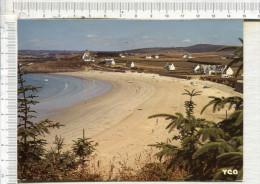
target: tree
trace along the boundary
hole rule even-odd
[[[188,173],[195,173],[198,165],[196,160],[193,159],[193,153],[195,153],[200,145],[201,144],[199,140],[198,132],[197,127],[203,127],[208,126],[204,119],[198,119],[193,116],[193,110],[196,104],[193,102],[192,97],[200,95],[200,91],[196,92],[193,90],[191,91],[185,90],[186,92],[182,95],[187,95],[191,98],[187,101],[185,101],[186,117],[181,113],[177,112],[175,115],[165,114],[158,114],[150,116],[149,118],[160,117],[165,117],[166,120],[171,120],[166,129],[169,129],[170,134],[174,129],[178,130],[178,134],[173,136],[171,140],[180,140],[180,147],[166,143],[158,143],[150,145],[160,149],[161,151],[156,154],[161,161],[164,157],[168,169],[177,170],[184,170]]]
[[[60,180],[58,181],[67,180],[71,180],[71,178],[75,178],[74,177],[72,173],[77,169],[77,165],[76,158],[75,154],[71,153],[71,151],[62,152],[63,146],[65,145],[64,142],[64,138],[58,137],[56,134],[54,142],[55,147],[48,151],[45,156],[44,159],[45,162],[43,171],[41,172],[42,180]]]
[[[235,75],[235,77],[237,77],[239,73],[243,68],[243,46],[244,45],[240,46],[225,46],[218,49],[217,48],[217,52],[221,51],[228,50],[232,49],[234,54],[237,54],[238,56],[238,58],[235,58],[227,65],[226,70],[233,65],[238,63],[242,63],[239,66],[239,67]],[[243,44],[243,40],[242,38],[239,38],[240,42]]]
[[[186,95],[190,96],[190,100],[189,101],[185,101],[185,105],[186,111],[187,116],[189,117],[193,114],[195,113],[193,111],[196,104],[192,101],[192,98],[195,96],[199,96],[201,92],[202,91],[197,91],[196,93],[194,88],[191,92],[185,89],[186,92],[181,95]]]
[[[213,107],[213,112],[215,112],[225,108],[226,105],[228,105],[228,110],[234,109],[234,110],[230,115],[229,117],[218,123],[218,126],[226,132],[232,137],[237,136],[242,136],[243,134],[243,98],[236,96],[224,98],[224,97],[221,98],[213,96],[209,96],[210,99],[213,99],[206,105],[205,105],[201,111],[201,115],[203,113],[205,109],[212,105]]]
[[[194,157],[199,156],[197,155],[202,155],[207,152],[213,151],[214,149],[218,149],[220,153],[216,156],[218,171],[214,175],[214,180],[228,180],[232,181],[237,180],[242,180],[243,176],[243,98],[235,96],[231,97],[224,98],[224,97],[220,98],[211,96],[212,100],[202,109],[201,114],[208,107],[213,104],[213,113],[216,110],[220,110],[224,108],[228,103],[229,109],[233,108],[234,110],[232,114],[229,117],[218,123],[218,127],[222,129],[225,133],[224,139],[219,139],[213,142],[209,142],[203,145],[194,155]],[[239,175],[231,175],[227,176],[223,175],[223,170],[227,169],[237,170]]]
[[[51,128],[58,128],[63,125],[59,123],[60,122],[55,123],[47,119],[37,122],[30,121],[34,117],[37,112],[32,109],[33,105],[40,103],[34,99],[38,96],[34,95],[40,87],[29,85],[25,85],[25,81],[23,78],[24,73],[21,70],[24,65],[18,65],[18,117],[19,121],[18,126],[18,170],[19,178],[24,179],[30,179],[35,171],[37,171],[37,165],[36,163],[41,161],[45,151],[44,146],[46,144],[46,140],[42,138],[45,134],[49,134]]]
[[[198,96],[200,92],[189,91],[185,90],[187,92],[182,94],[190,96],[190,100],[185,102],[186,116],[185,118],[181,113],[175,113],[175,115],[165,114],[158,114],[150,116],[149,118],[160,117],[165,117],[166,120],[170,120],[170,122],[166,128],[171,133],[174,129],[178,130],[178,134],[173,136],[171,140],[176,140],[180,141],[180,146],[178,146],[163,142],[150,145],[161,150],[156,154],[161,161],[166,164],[167,168],[176,171],[181,170],[187,173],[181,180],[194,181],[221,180],[236,180],[241,179],[242,173],[242,154],[241,150],[243,145],[242,140],[242,131],[241,127],[242,123],[240,114],[243,108],[243,99],[239,97],[220,98],[214,97],[209,97],[213,99],[202,109],[202,113],[209,105],[213,105],[213,111],[223,109],[227,103],[230,109],[233,107],[234,111],[229,117],[218,123],[197,118],[192,114],[195,104],[192,100],[192,96]],[[239,170],[240,175],[230,177],[224,176],[222,170],[226,168],[230,168]]]
[[[85,138],[84,128],[83,131],[83,137],[78,139],[77,141],[73,141],[74,143],[72,149],[73,152],[78,160],[79,165],[81,170],[81,174],[80,179],[85,180],[87,180],[86,172],[85,167],[86,158],[92,154],[95,150],[95,148],[92,143],[94,142],[89,140],[91,139],[89,138]]]

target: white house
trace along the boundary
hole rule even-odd
[[[134,63],[135,62],[127,62],[126,65],[126,67],[131,68],[133,68],[135,66]]]
[[[224,60],[227,59],[225,56],[220,56],[218,59]]]
[[[44,53],[40,55],[44,58],[46,58],[50,57],[49,53]]]
[[[184,54],[183,53],[182,58],[193,58],[192,55],[188,54]]]
[[[90,61],[94,62],[95,60],[95,58],[90,56],[90,53],[87,49],[82,56],[82,59],[87,62],[91,62]]]
[[[94,62],[95,60],[95,58],[90,56],[87,56],[83,57],[83,60],[87,62]]]
[[[170,64],[167,64],[164,68],[164,70],[175,70],[175,66],[172,64],[174,63]]]
[[[216,71],[216,65],[202,65],[201,68],[201,73],[203,73],[207,75],[212,75],[214,73],[215,75]]]
[[[222,74],[228,75],[229,76],[233,76],[234,72],[233,71],[230,67],[228,69],[227,66],[225,66],[225,68],[223,70]]]
[[[159,55],[155,55],[155,59],[158,59],[159,57]]]
[[[233,71],[229,66],[228,70],[226,67],[228,66],[216,65],[218,66],[214,65],[202,65],[200,71],[201,69],[201,73],[203,73],[207,75],[220,74],[227,76],[232,76],[234,72]]]
[[[209,75],[216,74],[216,66],[215,65],[211,66],[213,65],[209,65],[206,70],[206,74]]]
[[[125,58],[125,55],[121,53],[118,55],[122,58]]]
[[[202,71],[200,72],[205,74],[206,68],[209,66],[207,65],[201,65],[200,71]]]
[[[107,65],[115,65],[116,63],[112,57],[110,56],[105,58],[106,64]]]
[[[144,58],[148,59],[152,59],[152,56],[150,55],[146,55],[146,57]]]
[[[105,61],[113,61],[114,59],[110,56],[109,56],[105,58]]]
[[[193,65],[191,68],[191,72],[197,73],[200,72],[200,67],[201,69],[200,65]]]
[[[110,65],[111,66],[116,64],[113,58],[112,60],[106,61],[106,65]]]

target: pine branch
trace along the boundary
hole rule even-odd
[[[230,49],[234,50],[238,48],[238,46],[226,46],[222,47],[216,50],[218,53],[219,51],[232,50]]]
[[[176,119],[177,117],[171,114],[161,113],[159,114],[157,114],[149,116],[148,119],[160,117],[163,117],[172,119]]]

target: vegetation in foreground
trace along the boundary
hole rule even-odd
[[[19,66],[18,113],[19,120],[18,131],[18,179],[25,180],[58,181],[102,181],[174,181],[178,180],[191,181],[213,181],[222,180],[227,181],[242,180],[243,172],[243,99],[238,97],[221,98],[210,96],[211,101],[202,109],[201,113],[210,106],[213,106],[213,112],[223,109],[227,104],[229,109],[233,109],[233,113],[221,122],[213,122],[202,119],[196,118],[193,112],[196,105],[192,100],[194,96],[199,96],[201,92],[197,91],[186,91],[183,95],[189,96],[189,100],[185,101],[186,115],[177,112],[173,115],[169,114],[155,114],[148,118],[163,117],[170,122],[166,128],[169,132],[172,137],[173,142],[167,143],[163,142],[149,145],[160,150],[156,155],[159,160],[149,162],[136,168],[127,167],[124,161],[119,171],[114,171],[113,162],[109,168],[108,175],[104,176],[100,171],[98,162],[91,165],[89,161],[90,156],[95,152],[95,147],[90,139],[85,137],[83,129],[83,136],[74,142],[72,149],[63,153],[64,139],[57,136],[54,141],[55,146],[51,150],[47,150],[43,147],[47,144],[44,135],[50,133],[52,128],[59,128],[64,125],[58,122],[53,122],[47,119],[39,122],[32,122],[31,120],[36,112],[32,108],[33,105],[39,103],[33,99],[37,97],[32,92],[37,91],[38,87],[30,85],[25,86],[23,76]],[[224,175],[223,170],[236,170],[238,174],[230,175]],[[179,134],[175,135],[171,135],[174,130],[178,130]],[[177,141],[181,142],[180,146],[173,145]],[[151,155],[146,156],[151,158]]]
[[[180,170],[184,171],[185,175],[179,180],[190,181],[214,181],[223,180],[227,181],[242,180],[243,172],[243,99],[237,96],[225,98],[221,98],[210,96],[212,100],[202,109],[201,113],[203,113],[205,109],[212,105],[213,107],[213,112],[223,109],[227,104],[229,109],[234,109],[234,112],[228,117],[222,121],[217,123],[203,119],[197,118],[192,114],[196,104],[192,100],[193,97],[200,95],[200,91],[195,92],[194,90],[190,92],[186,90],[186,92],[182,95],[187,95],[191,98],[185,102],[186,115],[179,113],[175,113],[175,115],[167,114],[158,114],[150,116],[149,118],[160,117],[164,117],[170,122],[166,128],[170,133],[177,129],[179,133],[178,135],[173,135],[172,140],[178,140],[182,145],[178,147],[173,144],[163,143],[158,143],[150,145],[161,150],[156,154],[160,160],[164,163],[167,168],[173,171]],[[224,170],[230,170],[235,171],[236,174],[232,175],[224,175]]]

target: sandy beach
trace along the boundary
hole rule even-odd
[[[236,92],[231,88],[227,86],[207,81],[201,81],[197,79],[192,80],[187,80],[160,76],[155,74],[106,72],[96,71],[89,70],[89,71],[66,73],[59,73],[63,75],[78,77],[85,79],[91,78],[104,81],[112,84],[112,88],[106,93],[86,101],[81,102],[71,107],[64,109],[58,111],[58,115],[53,115],[48,118],[54,121],[58,121],[65,125],[59,129],[53,130],[50,136],[46,137],[50,144],[54,139],[55,135],[62,136],[65,140],[65,144],[64,150],[70,149],[73,143],[72,141],[82,136],[82,129],[85,129],[85,136],[90,138],[95,142],[97,151],[96,150],[97,158],[105,167],[114,158],[116,163],[123,157],[128,159],[128,164],[134,166],[135,159],[139,154],[151,149],[148,144],[167,141],[167,139],[172,137],[174,133],[169,134],[165,128],[168,123],[163,118],[155,119],[148,119],[148,116],[159,113],[169,113],[173,114],[177,112],[185,113],[184,102],[190,98],[187,96],[183,96],[184,89],[190,90],[195,89],[203,92],[201,96],[195,97],[194,101],[197,105],[195,111],[195,116],[205,118],[211,120],[220,120],[224,118],[227,113],[223,111],[213,114],[211,108],[207,109],[202,116],[200,114],[201,108],[209,102],[208,96],[228,97],[229,96],[242,96],[242,94]],[[191,81],[195,82],[199,85],[194,86],[190,84]],[[203,88],[204,85],[210,86],[210,88]]]

